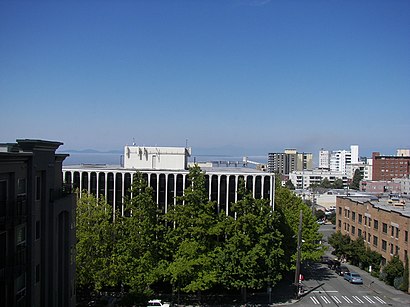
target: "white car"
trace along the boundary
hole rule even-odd
[[[168,303],[162,302],[162,301],[158,299],[155,299],[148,301],[148,303],[147,307],[170,307],[170,304]]]

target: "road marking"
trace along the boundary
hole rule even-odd
[[[310,292],[315,293],[336,293],[340,291],[335,290],[315,290]]]
[[[373,298],[380,302],[382,304],[387,304],[384,300],[376,296],[373,296]]]
[[[336,296],[331,296],[331,297],[336,303],[341,304],[342,302],[343,301],[339,300],[340,299]]]
[[[352,296],[356,301],[363,304],[364,302],[357,296]]]
[[[348,303],[352,304],[354,302],[352,301],[346,296],[342,296],[343,299]]]
[[[363,298],[367,300],[369,303],[374,304],[375,303],[371,298],[367,296],[363,296]]]
[[[315,304],[320,304],[320,303],[317,299],[316,297],[310,297],[310,298],[313,302]]]
[[[326,303],[329,304],[332,302],[325,296],[321,296],[322,300]]]

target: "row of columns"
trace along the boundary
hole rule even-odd
[[[115,212],[117,203],[117,175],[121,175],[121,213],[124,214],[124,199],[126,195],[127,183],[125,177],[129,174],[129,186],[130,188],[136,173],[123,171],[113,170],[63,170],[64,182],[72,184],[79,188],[80,197],[83,189],[85,189],[92,194],[91,177],[94,172],[96,179],[95,187],[97,200],[100,196],[100,174],[104,174],[104,197],[108,200],[108,175],[112,173],[113,183],[113,199],[112,197],[113,212]],[[207,173],[209,192],[209,199],[212,200],[212,178],[217,175],[217,197],[216,201],[218,205],[218,212],[221,204],[221,198],[222,178],[226,176],[225,196],[225,210],[227,215],[229,211],[229,192],[230,178],[234,177],[234,202],[238,202],[238,195],[237,190],[240,176],[244,178],[246,184],[249,177],[252,177],[252,184],[251,190],[255,198],[257,189],[256,180],[260,176],[260,197],[263,198],[265,196],[270,199],[270,205],[274,207],[274,176],[270,174],[226,174],[216,173],[218,174]],[[168,191],[173,191],[173,204],[176,205],[177,183],[178,176],[182,176],[182,191],[186,190],[186,186],[188,173],[147,172],[142,174],[147,176],[147,184],[153,188],[156,192],[155,199],[158,205],[160,201],[160,176],[165,175],[165,198],[164,211],[167,212],[168,208]],[[171,175],[174,177],[172,190],[169,189],[169,179]],[[269,184],[268,193],[265,193],[265,178],[268,177],[267,184]],[[86,178],[87,186],[83,187],[83,177],[85,173]],[[155,186],[152,186],[153,176],[157,176]],[[79,182],[75,182],[75,174],[78,174]]]

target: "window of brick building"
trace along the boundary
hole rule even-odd
[[[386,223],[382,223],[382,229],[383,233],[386,233],[387,235],[387,224]]]
[[[354,212],[352,212],[352,221],[355,221],[356,217],[356,213]]]
[[[408,242],[408,232],[406,229],[404,237],[405,242]]]
[[[382,240],[382,250],[385,251],[386,251],[387,247],[387,242],[384,240]]]
[[[396,227],[396,237],[398,240],[399,236],[399,232],[400,232],[399,228]]]
[[[362,230],[360,229],[358,229],[358,236],[361,237],[362,235]]]
[[[355,226],[352,226],[351,231],[352,235],[355,235]]]
[[[378,227],[378,220],[375,219],[374,222],[374,229],[376,229],[377,231]]]
[[[359,214],[358,219],[358,223],[361,224],[362,224],[362,214]]]
[[[373,244],[376,248],[378,245],[378,237],[377,236],[373,236]]]

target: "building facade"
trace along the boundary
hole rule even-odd
[[[154,199],[163,213],[167,213],[169,205],[176,205],[178,195],[182,196],[188,184],[189,169],[185,165],[186,157],[181,158],[179,153],[173,160],[171,156],[177,151],[184,155],[189,155],[190,151],[183,148],[179,150],[169,150],[159,147],[151,153],[159,156],[160,162],[167,161],[168,168],[163,164],[163,169],[153,168],[153,163],[146,165],[144,160],[151,160],[143,151],[141,159],[139,150],[130,150],[128,159],[134,160],[134,164],[124,162],[124,167],[118,166],[96,165],[85,165],[63,166],[63,174],[65,182],[73,185],[74,189],[78,189],[80,194],[86,191],[99,197],[104,197],[113,207],[113,214],[117,210],[124,214],[124,197],[132,197],[130,189],[135,175],[140,172],[147,183],[154,191]],[[275,178],[273,174],[250,168],[238,167],[215,167],[210,164],[200,164],[201,169],[205,172],[206,182],[206,187],[210,200],[216,202],[218,212],[223,210],[230,215],[230,205],[238,200],[237,190],[240,180],[244,180],[248,190],[252,191],[254,198],[269,199],[270,205],[274,207],[274,198]],[[125,146],[125,160],[126,162],[129,146]],[[174,166],[179,165],[179,170]]]
[[[313,169],[313,155],[310,153],[299,153],[294,149],[287,149],[282,153],[268,153],[268,172],[286,175],[294,171],[310,170]]]
[[[372,179],[376,181],[379,180],[383,180],[388,181],[394,178],[404,178],[410,176],[410,156],[404,156],[400,155],[394,156],[383,156],[378,152],[373,152],[372,156],[373,164],[373,168],[372,172],[373,177]],[[406,150],[401,150],[403,151],[398,153],[406,153]]]
[[[349,179],[344,172],[334,172],[322,169],[315,169],[317,170],[303,171],[296,171],[289,174],[289,178],[296,189],[308,189],[312,185],[320,184],[325,177],[332,185],[338,179],[343,180],[343,187],[347,187],[349,183]]]
[[[75,307],[75,198],[71,191],[63,186],[62,169],[62,164],[67,155],[58,154],[54,153],[62,143],[38,140],[17,140],[17,143],[0,144],[0,306],[52,307],[56,306]]]
[[[362,197],[337,197],[336,206],[336,230],[348,235],[354,240],[360,237],[364,239],[366,246],[382,255],[384,264],[396,255],[404,262],[410,250],[409,236],[410,228],[410,209],[409,200],[392,199],[378,200],[372,200]]]

